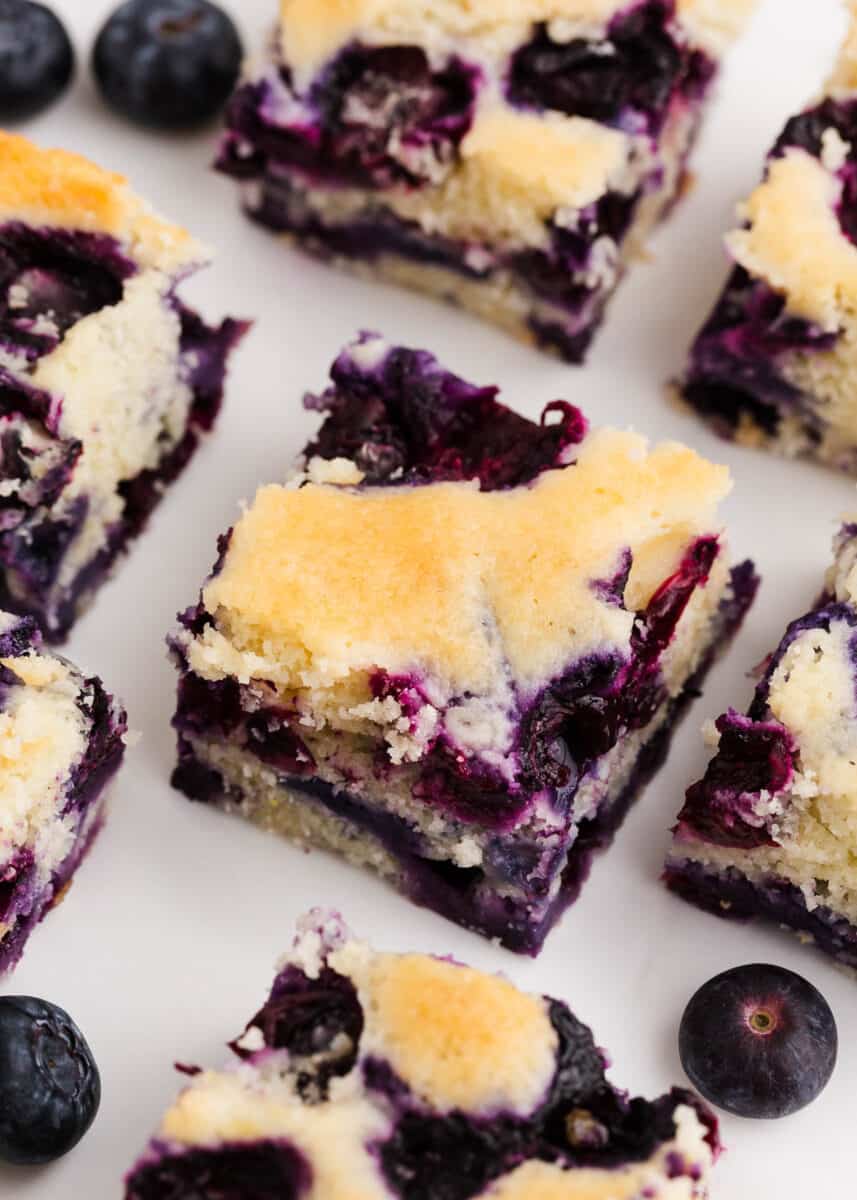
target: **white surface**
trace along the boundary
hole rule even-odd
[[[774,1124],[723,1120],[727,1151],[715,1177],[714,1200],[793,1200],[853,1193],[848,1169],[857,1105],[857,985],[819,955],[773,929],[722,924],[669,896],[657,881],[667,835],[684,789],[704,767],[701,720],[750,697],[746,671],[776,645],[787,620],[803,612],[818,590],[837,516],[857,503],[849,479],[728,446],[663,401],[661,383],[680,366],[690,338],[707,313],[726,272],[719,241],[737,199],[757,181],[763,154],[788,116],[818,90],[842,28],[837,0],[765,0],[754,26],[729,63],[695,165],[699,184],[653,243],[653,263],[640,266],[623,285],[586,368],[572,369],[518,345],[486,325],[418,298],[345,278],[290,252],[240,218],[233,185],[207,171],[216,135],[174,139],[139,132],[102,110],[83,69],[73,94],[24,130],[39,141],[71,147],[125,172],[159,207],[219,249],[218,262],[185,292],[213,318],[227,312],[259,320],[236,360],[218,431],[158,511],[149,530],[68,642],[68,654],[121,694],[142,737],[119,779],[109,824],[61,908],[38,930],[5,993],[38,993],[67,1007],[89,1037],[103,1073],[104,1095],[99,1121],[69,1158],[41,1172],[0,1172],[0,1196],[24,1200],[105,1200],[120,1197],[120,1181],[181,1085],[174,1060],[215,1065],[261,1000],[299,912],[316,903],[339,907],[356,930],[387,947],[455,954],[476,966],[508,972],[517,984],[566,998],[610,1050],[618,1083],[652,1095],[683,1079],[676,1051],[676,1026],[691,991],[717,971],[746,961],[772,960],[802,972],[826,993],[839,1021],[842,1048],[836,1075],[824,1095],[804,1113]],[[577,401],[597,423],[633,424],[654,438],[677,437],[733,467],[737,486],[727,508],[737,554],[755,556],[765,578],[759,601],[730,657],[717,668],[674,743],[674,752],[536,962],[519,959],[398,898],[389,888],[319,853],[310,857],[239,822],[187,802],[170,789],[174,676],[162,646],[177,610],[191,603],[215,556],[215,541],[259,482],[279,479],[317,421],[299,407],[303,391],[321,387],[334,352],[361,327],[381,328],[391,340],[428,348],[472,381],[502,383],[507,401],[532,417],[555,396]],[[109,0],[56,0],[84,59]],[[258,46],[274,0],[233,0],[250,46]]]

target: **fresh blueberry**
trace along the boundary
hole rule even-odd
[[[242,41],[231,18],[220,8],[207,0],[128,0],[117,9],[100,30],[93,52],[93,70],[102,93],[109,106],[139,124],[164,129],[179,129],[195,127],[216,116],[238,81],[243,55]]]
[[[0,996],[0,1159],[14,1164],[35,1165],[53,1161],[71,1150],[89,1129],[98,1110],[101,1095],[100,1076],[91,1052],[81,1032],[66,1012],[51,1003],[31,997]]]
[[[74,73],[74,52],[65,28],[57,16],[44,5],[26,0],[0,0],[0,121],[17,121],[31,116],[48,107],[65,91]]]
[[[750,964],[721,973],[700,988],[689,1003],[682,1018],[679,1035],[679,1050],[682,1063],[691,1082],[706,1099],[731,1113],[744,1117],[777,1118],[799,1111],[817,1097],[829,1081],[837,1057],[837,1028],[828,1003],[815,987],[795,973],[774,965]]]

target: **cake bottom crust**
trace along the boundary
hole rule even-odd
[[[594,855],[607,848],[637,797],[665,759],[673,730],[698,691],[707,671],[739,627],[756,591],[743,585],[739,568],[708,630],[708,642],[692,660],[697,664],[673,699],[664,703],[648,726],[625,736],[609,755],[609,769],[585,781],[577,797],[581,810],[594,814],[580,823],[563,865],[546,893],[532,894],[520,888],[490,886],[480,867],[460,867],[447,860],[430,859],[419,853],[412,831],[399,817],[367,808],[358,798],[323,781],[278,774],[253,755],[233,745],[184,733],[180,738],[180,757],[172,782],[191,799],[212,804],[239,815],[302,846],[331,850],[358,867],[370,868],[412,900],[519,953],[537,955],[551,927],[576,898],[588,876]]]
[[[736,867],[718,870],[692,859],[673,857],[668,860],[664,874],[664,881],[671,891],[703,910],[726,919],[746,921],[756,919],[772,921],[796,934],[803,941],[811,943],[846,967],[857,970],[857,927],[848,917],[825,906],[808,907],[805,895],[796,885],[783,878],[763,873],[752,878]]]

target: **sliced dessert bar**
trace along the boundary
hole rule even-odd
[[[220,407],[226,358],[245,327],[229,320],[211,329],[175,295],[178,282],[207,260],[207,252],[184,232],[158,218],[131,192],[125,180],[64,151],[39,149],[23,138],[0,132],[0,606],[36,617],[48,639],[62,638],[129,540],[139,532],[166,487],[183,469]]]
[[[628,260],[681,191],[687,159],[722,55],[738,33],[755,0],[445,0],[432,4],[409,0],[280,0],[280,28],[266,64],[239,89],[230,106],[218,167],[241,183],[246,210],[256,220],[336,264],[422,290],[468,308],[574,361],[581,361]]]
[[[650,451],[637,434],[605,430],[587,435],[582,414],[562,401],[550,404],[538,425],[498,404],[495,388],[476,388],[449,374],[427,353],[390,347],[366,334],[334,364],[332,388],[307,403],[328,415],[297,479],[262,489],[221,547],[220,561],[172,645],[181,677],[178,702],[179,762],[173,782],[194,799],[220,804],[300,842],[331,848],[386,877],[412,899],[522,951],[534,952],[585,876],[592,850],[607,842],[656,763],[673,720],[754,596],[756,580],[749,563],[731,573],[715,510],[729,488],[728,473],[674,443]]]
[[[766,447],[790,456],[811,456],[852,472],[857,471],[857,130],[857,4],[852,4],[852,27],[824,98],[787,123],[770,156],[763,182],[740,209],[741,227],[729,234],[726,244],[735,265],[720,299],[693,346],[689,367],[681,386],[684,399],[723,435],[746,444]]]
[[[838,535],[835,560],[816,608],[792,624],[769,661],[746,717],[730,709],[709,732],[717,751],[702,781],[689,788],[664,876],[670,887],[685,898],[722,916],[744,918],[762,916],[792,928],[847,965],[857,969],[857,671],[857,525],[846,525]]]
[[[477,1200],[702,1200],[718,1148],[717,1120],[696,1096],[677,1087],[655,1101],[629,1097],[605,1079],[606,1060],[589,1031],[561,1001],[522,993],[501,977],[483,974],[453,961],[414,954],[380,953],[353,939],[336,919],[316,912],[308,917],[291,955],[284,961],[266,1003],[231,1047],[236,1057],[230,1070],[198,1073],[163,1120],[160,1131],[126,1181],[126,1200],[177,1200],[181,1197],[239,1200]]]
[[[34,621],[0,612],[0,976],[15,965],[33,928],[62,897],[101,826],[106,788],[123,760],[126,716],[96,678],[85,678],[69,662],[43,652],[40,635]]]

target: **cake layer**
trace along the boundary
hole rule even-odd
[[[684,399],[723,435],[749,445],[764,446],[790,456],[811,456],[853,473],[857,468],[857,405],[853,380],[857,371],[855,313],[857,302],[857,194],[854,183],[857,160],[857,75],[852,68],[857,37],[857,5],[850,4],[853,25],[824,97],[787,123],[769,157],[763,182],[739,210],[741,225],[725,239],[734,267],[723,293],[695,343],[681,389]]]
[[[846,525],[837,538],[835,560],[816,608],[790,626],[768,665],[746,717],[732,710],[718,719],[709,736],[717,750],[703,780],[689,789],[676,831],[665,879],[678,893],[726,915],[771,917],[819,941],[819,945],[850,965],[855,964],[854,941],[857,936],[857,876],[855,872],[857,772],[857,691],[854,666],[857,647],[857,526]]]
[[[268,65],[241,86],[230,106],[218,167],[241,182],[245,208],[254,219],[341,266],[430,292],[478,313],[575,362],[582,359],[618,279],[649,231],[677,196],[717,62],[753,7],[749,0],[714,5],[693,0],[650,0],[476,5],[455,0],[432,7],[406,0],[347,5],[290,0],[281,7],[280,33]]]
[[[119,767],[124,751],[126,716],[96,678],[86,678],[65,660],[44,654],[34,622],[0,612],[0,976],[15,965],[32,930],[67,890],[73,875],[101,826],[106,789]]]
[[[120,178],[66,152],[39,149],[20,137],[0,134],[0,386],[0,604],[38,619],[47,637],[61,639],[130,539],[138,534],[167,485],[178,475],[214,421],[221,402],[226,358],[246,327],[231,319],[211,328],[175,295],[180,280],[207,260],[207,252],[184,232],[153,215]]]
[[[330,846],[381,871],[412,897],[521,950],[534,951],[585,875],[593,848],[608,841],[655,757],[654,751],[713,656],[739,624],[758,582],[749,564],[731,574],[715,511],[729,485],[726,472],[675,444],[650,450],[634,433],[589,432],[579,411],[556,401],[538,426],[498,404],[496,389],[475,387],[447,373],[429,354],[391,347],[367,333],[337,360],[330,390],[307,401],[327,416],[291,483],[266,487],[221,545],[221,560],[172,644],[180,675],[178,704],[179,762],[174,782],[193,798],[220,803],[297,840]]]
[[[164,1118],[161,1129],[126,1181],[126,1200],[172,1200],[177,1196],[227,1194],[235,1200],[350,1200],[358,1194],[364,1200],[531,1200],[535,1197],[604,1200],[705,1200],[710,1167],[719,1149],[716,1120],[695,1096],[677,1088],[656,1100],[630,1099],[605,1079],[605,1061],[590,1032],[562,1002],[521,993],[501,977],[485,975],[450,960],[376,952],[351,937],[336,917],[317,911],[306,917],[292,954],[282,964],[268,1000],[231,1047],[236,1058],[228,1071],[198,1073]]]

